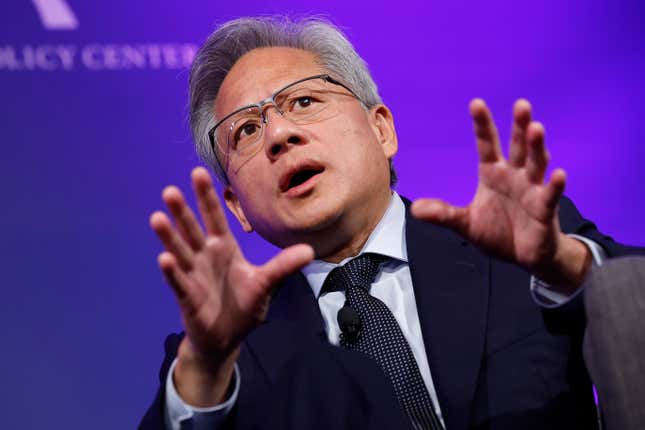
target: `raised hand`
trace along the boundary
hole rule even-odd
[[[488,253],[501,258],[517,262],[545,280],[570,286],[581,283],[589,264],[589,256],[586,247],[576,240],[562,234],[557,216],[558,202],[564,190],[566,177],[562,169],[555,169],[546,183],[544,178],[549,156],[544,144],[544,127],[539,123],[531,120],[531,107],[527,100],[519,100],[514,104],[510,147],[508,160],[503,157],[496,128],[491,114],[482,99],[474,99],[470,105],[470,112],[473,119],[479,157],[479,182],[474,198],[467,207],[457,207],[436,199],[418,199],[412,206],[412,215],[423,220],[444,225],[453,229]]]
[[[264,319],[268,308],[272,289],[282,278],[298,270],[313,259],[313,249],[308,245],[295,245],[285,249],[263,266],[255,266],[247,261],[231,233],[208,172],[201,167],[192,171],[192,181],[205,231],[203,231],[193,212],[186,203],[179,189],[170,185],[162,193],[163,199],[176,223],[175,228],[167,215],[162,212],[152,213],[149,223],[161,240],[166,250],[159,255],[158,264],[176,296],[186,334],[180,346],[175,374],[175,383],[184,400],[196,406],[211,406],[221,400],[228,386],[241,340]]]

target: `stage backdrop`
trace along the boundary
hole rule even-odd
[[[342,27],[367,61],[387,105],[393,110],[401,147],[395,163],[401,178],[397,190],[408,197],[435,196],[466,205],[475,190],[477,161],[467,109],[468,101],[476,96],[487,99],[506,143],[512,102],[522,96],[534,103],[535,117],[544,123],[553,166],[565,167],[569,176],[567,192],[586,216],[596,221],[600,229],[622,241],[645,245],[644,217],[645,152],[644,103],[645,48],[642,1],[462,1],[376,2],[276,0],[163,2],[148,1],[13,0],[0,5],[0,170],[2,177],[0,338],[2,342],[0,400],[3,428],[133,429],[154,396],[165,334],[181,329],[176,305],[155,264],[161,247],[148,226],[149,213],[161,207],[160,191],[168,183],[189,189],[189,171],[200,162],[194,154],[187,125],[187,71],[195,50],[219,22],[243,15],[286,13],[294,15],[323,14]],[[274,250],[254,235],[246,235],[230,220],[250,260],[263,262]]]

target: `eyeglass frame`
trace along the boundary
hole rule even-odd
[[[304,78],[288,84],[273,92],[271,96],[262,100],[257,103],[246,105],[239,108],[228,114],[214,125],[208,132],[208,136],[215,158],[222,169],[225,176],[227,176],[227,172],[229,155],[230,150],[227,141],[226,158],[226,167],[222,166],[215,145],[215,132],[218,127],[227,120],[238,113],[251,108],[258,108],[263,125],[268,123],[265,113],[264,107],[268,104],[272,104],[280,115],[283,116],[283,112],[279,108],[275,101],[276,95],[293,86],[309,80],[321,79],[332,84],[340,86],[344,88],[355,98],[359,101],[364,108],[368,107],[362,100],[351,88],[327,74],[319,74]]]

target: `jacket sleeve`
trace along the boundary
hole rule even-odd
[[[165,382],[171,365],[177,354],[178,347],[184,335],[182,334],[171,334],[166,338],[164,346],[165,352],[165,356],[159,372],[160,385],[153,402],[147,411],[139,425],[139,430],[155,430],[166,429],[164,416],[165,402]]]
[[[625,245],[615,242],[611,237],[600,232],[592,222],[584,218],[570,199],[563,196],[560,201],[559,210],[559,218],[562,231],[568,234],[576,234],[590,239],[603,248],[608,258],[613,258],[630,255],[645,255],[645,248]],[[586,325],[586,320],[584,306],[584,291],[574,299],[562,306],[551,309],[541,309],[547,329],[554,334],[582,334]]]

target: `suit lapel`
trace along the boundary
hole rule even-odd
[[[406,199],[406,238],[409,264],[414,288],[418,312],[431,373],[447,429],[460,430],[467,428],[485,342],[487,312],[489,292],[489,259],[460,237],[447,229],[416,220],[409,213],[409,203]]]
[[[276,381],[285,364],[293,355],[302,350],[303,343],[312,342],[327,342],[323,321],[317,301],[304,275],[299,272],[287,278],[274,294],[266,320],[248,336],[246,341],[248,346],[259,359],[259,363],[271,383]]]

